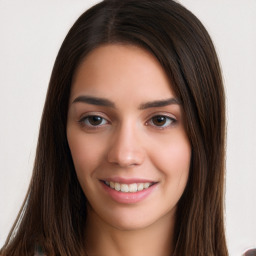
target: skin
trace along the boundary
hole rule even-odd
[[[191,146],[184,127],[183,110],[181,105],[171,89],[171,85],[163,69],[155,57],[145,50],[132,45],[111,44],[102,46],[92,51],[83,61],[78,68],[74,76],[71,91],[67,125],[67,137],[78,179],[89,203],[88,208],[88,224],[85,228],[87,248],[89,255],[108,255],[139,256],[143,255],[160,256],[169,255],[172,250],[172,238],[177,204],[185,188],[188,179],[191,155]],[[121,179],[140,179],[154,181],[153,188],[147,197],[137,203],[120,203],[113,199],[105,189],[102,180]],[[160,103],[169,99],[173,99],[164,105]],[[95,101],[95,97],[109,101]],[[88,96],[94,99],[88,100]]]

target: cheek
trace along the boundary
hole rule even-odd
[[[72,131],[71,131],[67,133],[68,137],[68,141],[73,161],[78,178],[80,178],[84,176],[92,176],[94,172],[98,167],[100,165],[104,158],[104,148],[100,142],[94,138],[93,141],[90,138],[90,136],[86,136],[83,132],[79,133],[79,132],[72,133]]]
[[[185,186],[187,181],[188,176],[190,167],[191,155],[191,147],[189,141],[185,135],[182,134],[173,138],[166,138],[153,148],[151,155],[154,163],[158,170],[160,170],[163,176],[165,176],[165,180],[170,181],[173,183],[176,182],[180,186]]]
[[[166,166],[170,166],[170,169],[175,171],[176,172],[184,173],[188,172],[190,167],[191,153],[191,148],[189,144],[185,142],[181,143],[177,142],[178,143],[171,144],[167,149],[164,156],[165,160],[163,161],[167,161]]]

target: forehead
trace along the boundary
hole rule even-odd
[[[78,67],[74,75],[71,91],[71,98],[77,97],[80,93],[91,94],[100,97],[110,97],[112,98],[124,96],[124,97],[131,96],[135,97],[137,95],[152,100],[156,98],[166,98],[170,96],[174,96],[173,92],[171,88],[171,84],[165,72],[155,56],[144,49],[133,45],[110,44],[98,47],[88,54]]]

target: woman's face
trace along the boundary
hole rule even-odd
[[[137,229],[156,224],[162,220],[173,220],[177,204],[185,188],[188,179],[191,154],[191,147],[185,131],[182,107],[172,90],[171,85],[165,73],[155,57],[146,51],[136,46],[115,44],[102,46],[92,51],[83,61],[76,72],[72,84],[67,126],[67,137],[78,179],[90,205],[90,214],[95,215],[107,224],[118,229],[127,230]]]

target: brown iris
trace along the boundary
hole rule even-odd
[[[165,125],[166,121],[166,117],[164,116],[156,116],[152,118],[152,123],[157,126],[161,126]]]
[[[99,116],[89,116],[88,119],[89,123],[94,126],[100,125],[102,122],[103,118]]]

